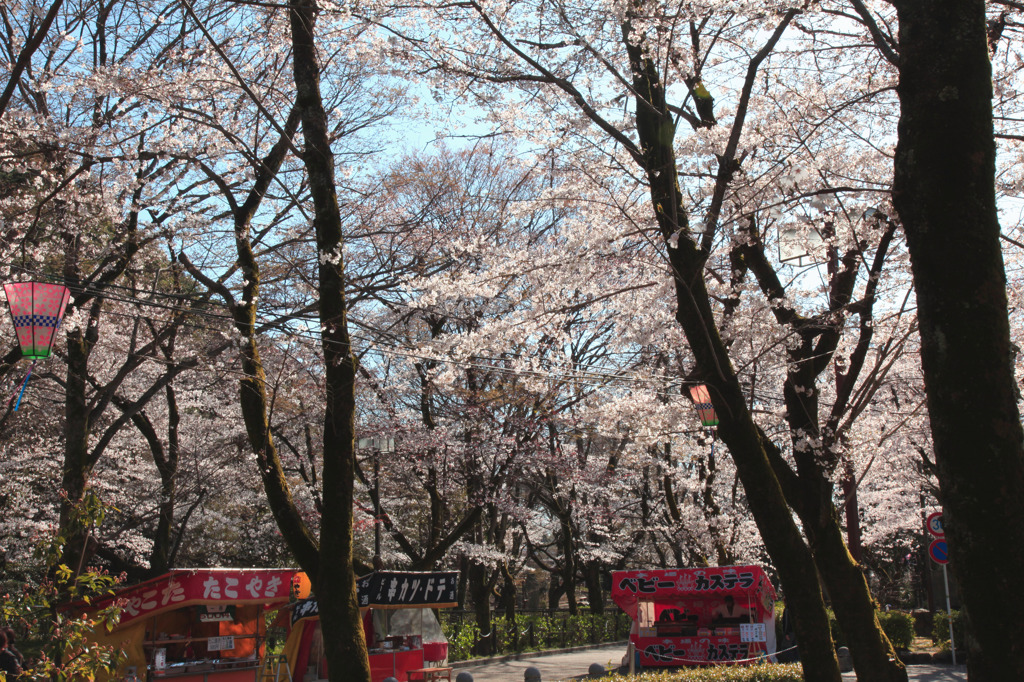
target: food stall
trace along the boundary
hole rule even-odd
[[[727,566],[721,567],[618,571],[612,573],[612,600],[635,621],[630,637],[642,666],[672,666],[746,662],[774,656],[776,649],[774,621],[775,589],[760,566]]]
[[[447,658],[447,642],[432,609],[457,606],[458,572],[410,572],[378,571],[357,579],[357,592],[369,654],[372,682],[382,682],[387,676],[406,681],[409,671],[420,671],[441,666]],[[318,605],[315,599],[307,599],[292,605],[291,628],[284,650],[294,682],[304,682],[327,679],[327,664],[320,627]]]
[[[94,633],[93,639],[98,643],[122,648],[128,657],[113,679],[146,682],[165,679],[169,682],[258,682],[266,635],[265,611],[276,609],[309,592],[305,575],[293,569],[179,569],[143,583],[117,591],[114,595],[94,603],[91,608],[102,609],[114,602],[122,605],[120,621],[112,631]]]

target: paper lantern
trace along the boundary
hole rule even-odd
[[[35,359],[46,358],[50,356],[56,330],[64,314],[70,295],[70,290],[66,286],[37,282],[4,283],[4,288],[23,357]]]
[[[706,385],[701,384],[689,388],[690,394],[695,404],[703,426],[708,427],[718,426],[719,422],[711,401],[709,390]]]

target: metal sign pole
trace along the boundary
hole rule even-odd
[[[952,653],[952,662],[954,666],[957,664],[956,655],[956,651],[953,628],[953,621],[951,607],[948,579],[948,573],[946,564],[942,564],[945,590],[951,649]]]

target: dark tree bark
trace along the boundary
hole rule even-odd
[[[773,311],[779,324],[788,326],[798,343],[788,349],[789,360],[784,395],[796,472],[789,468],[780,454],[769,447],[768,454],[790,506],[799,516],[814,559],[831,598],[836,617],[845,632],[858,676],[866,680],[905,682],[908,674],[878,621],[876,604],[863,572],[844,542],[839,512],[834,503],[835,491],[833,476],[846,462],[838,451],[853,386],[859,376],[873,333],[872,312],[882,268],[896,227],[888,221],[876,250],[863,298],[851,306],[858,265],[864,256],[859,246],[851,248],[841,258],[835,248],[829,251],[829,307],[820,314],[808,318],[784,303],[784,288],[770,265],[757,235],[750,233],[748,242],[734,250],[755,276],[766,298],[773,303]],[[838,376],[836,398],[824,429],[820,423],[818,377],[831,366],[849,306],[858,309],[861,317],[860,335],[845,373]]]
[[[468,592],[473,605],[473,609],[480,632],[480,636],[473,648],[473,653],[478,656],[489,656],[495,652],[495,645],[490,598],[492,593],[489,584],[489,571],[483,564],[470,560],[468,574]]]
[[[360,617],[353,565],[353,508],[356,461],[354,435],[356,361],[352,351],[347,319],[348,303],[346,298],[341,219],[335,184],[335,168],[328,122],[319,83],[320,66],[317,59],[314,34],[317,10],[313,0],[295,0],[290,6],[296,105],[301,121],[305,145],[303,160],[307,170],[314,207],[314,224],[318,253],[322,254],[318,274],[319,311],[325,367],[326,401],[323,434],[323,486],[324,494],[319,553],[319,570],[311,575],[320,606],[320,615],[331,682],[369,682],[371,676],[366,643]]]
[[[604,591],[602,587],[602,574],[605,569],[601,563],[596,561],[589,561],[584,567],[589,609],[592,614],[601,614],[605,613],[605,606]]]
[[[790,513],[783,491],[768,459],[766,447],[748,409],[738,377],[731,364],[727,347],[719,334],[703,277],[707,252],[690,228],[677,181],[677,167],[674,148],[675,124],[665,100],[664,88],[657,67],[646,55],[642,44],[631,35],[633,29],[628,23],[623,26],[624,41],[630,58],[637,101],[636,118],[639,149],[634,148],[633,156],[646,173],[659,230],[666,243],[676,291],[677,317],[694,355],[697,378],[707,385],[720,420],[719,432],[734,459],[751,510],[766,547],[779,572],[786,595],[787,608],[792,608],[804,669],[808,679],[838,682],[841,678],[813,558]],[[719,183],[728,184],[735,169],[732,164],[735,147],[720,159]],[[789,14],[776,35],[776,40],[793,15]],[[734,137],[742,126],[741,118],[734,126]],[[750,68],[756,73],[756,62]]]
[[[969,644],[968,666],[971,682],[1024,680],[1024,641],[1006,622],[1006,614],[1024,613],[1024,592],[1018,583],[1024,560],[1024,440],[1016,398],[994,181],[996,153],[992,112],[992,86],[984,2],[980,0],[895,0],[899,22],[899,95],[901,108],[894,168],[894,203],[907,236],[917,297],[925,384],[952,567],[974,637]]]

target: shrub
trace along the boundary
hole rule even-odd
[[[549,612],[517,613],[513,623],[501,614],[492,619],[492,631],[497,653],[502,654],[536,650],[553,649],[613,641],[626,638],[631,622],[630,618],[620,611],[616,610],[601,614],[582,612],[574,616],[562,611]],[[449,641],[449,659],[453,661],[468,659],[472,654],[474,644],[481,634],[471,613],[442,611],[440,615],[441,626]]]
[[[642,682],[804,682],[802,667],[798,664],[759,664],[748,666],[722,665],[654,672],[647,669],[638,679]],[[612,682],[622,682],[629,678],[611,675]]]
[[[913,642],[915,636],[913,616],[908,613],[899,611],[891,611],[887,612],[880,612],[878,616],[883,629],[892,644],[896,649],[909,650]]]
[[[120,620],[121,605],[114,603],[102,609],[87,610],[94,599],[110,596],[121,579],[102,570],[87,567],[83,570],[74,570],[60,561],[71,533],[84,529],[93,530],[102,524],[109,508],[93,491],[87,491],[73,509],[67,535],[55,534],[44,536],[36,550],[37,565],[17,568],[27,579],[20,584],[9,582],[8,575],[0,573],[0,623],[13,627],[18,637],[18,645],[26,659],[24,679],[43,680],[91,680],[97,677],[110,678],[127,656],[117,647],[96,645],[92,637],[93,631],[111,630]]]
[[[947,652],[950,648],[950,636],[949,629],[950,615],[945,612],[935,612],[932,634],[932,640]],[[965,637],[964,622],[959,610],[954,610],[952,613],[954,636],[957,643],[958,650],[965,647]]]
[[[910,614],[897,611],[877,612],[879,621],[884,631],[896,649],[909,649],[913,642],[914,636],[914,619]],[[835,647],[847,646],[845,634],[840,627],[832,610],[827,610],[832,638]]]
[[[448,625],[456,626],[445,633],[449,644],[449,660],[456,661],[470,659],[473,648],[481,633],[476,622],[470,619],[465,619],[456,624],[449,621]]]

